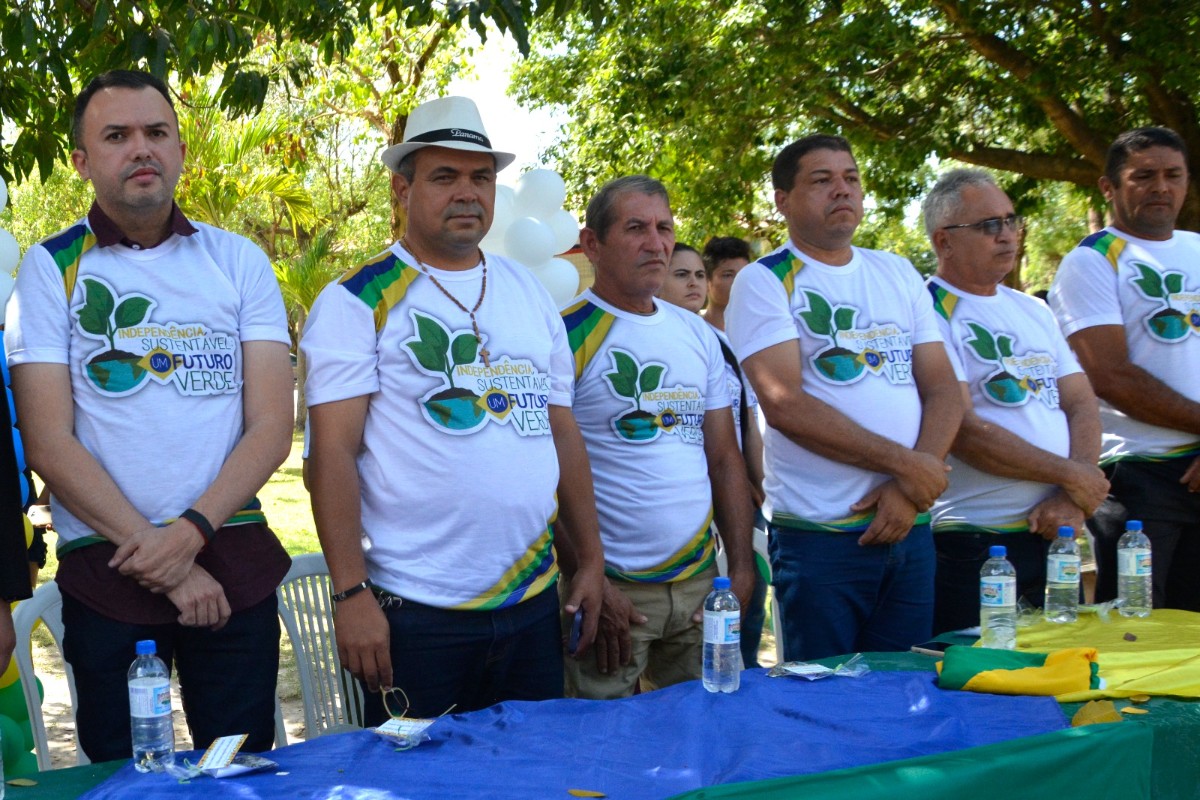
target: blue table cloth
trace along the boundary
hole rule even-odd
[[[220,780],[203,777],[181,784],[166,774],[140,774],[127,766],[85,796],[90,800],[147,799],[167,797],[391,800],[462,797],[514,798],[569,797],[567,789],[597,790],[612,798],[661,798],[705,786],[819,772],[958,750],[1063,729],[1069,724],[1053,698],[1008,697],[938,690],[931,672],[874,672],[857,679],[839,677],[813,682],[794,677],[768,678],[762,669],[743,672],[741,692],[714,696],[695,681],[620,701],[569,700],[503,703],[486,710],[440,718],[429,730],[430,739],[412,750],[399,751],[387,740],[367,731],[328,736],[272,752],[281,771]]]

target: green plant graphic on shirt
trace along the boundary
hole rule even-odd
[[[994,362],[999,366],[999,370],[988,377],[984,384],[984,390],[989,397],[1001,405],[1012,406],[1021,405],[1027,401],[1030,388],[1028,380],[1015,376],[1008,371],[1003,359],[1014,357],[1014,338],[1003,334],[996,336],[978,323],[968,322],[967,326],[975,336],[966,342],[981,360],[988,362]]]
[[[870,358],[880,359],[877,353],[860,354],[839,345],[838,334],[853,329],[858,309],[848,306],[833,307],[826,299],[816,292],[804,291],[808,301],[808,310],[800,312],[801,319],[812,334],[829,339],[832,346],[816,354],[812,362],[823,376],[833,382],[848,383],[857,379],[863,372]],[[879,363],[873,363],[871,367],[878,367]]]
[[[632,401],[634,409],[613,421],[614,428],[619,435],[628,440],[643,441],[655,438],[661,430],[656,416],[642,409],[641,398],[643,394],[659,388],[667,368],[660,364],[650,364],[642,368],[629,353],[613,348],[610,353],[615,371],[604,375],[615,395]]]
[[[1160,274],[1157,270],[1147,264],[1135,261],[1131,263],[1138,271],[1140,276],[1130,280],[1147,299],[1161,301],[1165,307],[1144,321],[1152,335],[1163,341],[1170,342],[1179,340],[1185,337],[1191,329],[1200,327],[1200,314],[1195,311],[1186,314],[1171,306],[1170,296],[1183,291],[1183,273],[1167,271]]]
[[[82,282],[85,289],[85,303],[76,309],[79,327],[84,333],[108,343],[108,349],[93,355],[84,366],[90,380],[103,391],[114,394],[124,394],[139,386],[146,377],[146,371],[140,355],[116,348],[116,336],[120,329],[137,326],[147,319],[154,302],[146,296],[134,293],[118,299],[110,287],[95,278],[84,278]]]
[[[432,418],[446,428],[459,431],[472,429],[483,423],[486,413],[478,395],[465,388],[455,387],[454,367],[474,364],[478,356],[480,342],[472,332],[463,332],[451,338],[451,333],[440,321],[414,311],[411,315],[417,335],[404,342],[417,365],[427,374],[445,377],[446,387],[425,399],[422,403]]]

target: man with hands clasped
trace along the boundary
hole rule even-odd
[[[929,637],[932,622],[934,555],[927,511],[948,484],[944,459],[958,427],[963,405],[924,284],[910,263],[893,254],[853,247],[852,240],[864,210],[860,174],[848,143],[839,137],[815,134],[788,145],[777,155],[772,174],[777,207],[788,225],[788,243],[737,273],[726,313],[727,333],[766,418],[764,484],[774,585],[783,616],[785,658],[805,660],[860,650],[903,650]]]

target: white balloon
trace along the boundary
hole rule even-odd
[[[6,184],[3,178],[0,176],[0,212],[3,212],[6,206],[8,198],[8,192]]]
[[[580,229],[577,221],[571,213],[561,209],[550,215],[546,222],[554,234],[554,254],[560,254],[568,251],[578,243]]]
[[[6,272],[0,273],[0,325],[4,325],[7,300],[11,294],[15,284],[15,280]]]
[[[531,269],[534,275],[550,293],[556,305],[561,308],[571,301],[578,293],[579,285],[579,275],[574,265],[569,261],[559,258],[553,258]]]
[[[0,274],[11,275],[17,268],[21,253],[19,244],[11,233],[4,229],[0,228]]]
[[[505,245],[507,253],[510,257],[528,266],[539,265],[546,261],[553,255],[554,245],[554,234],[547,224],[533,217],[521,217],[511,223],[505,235]]]
[[[518,180],[515,196],[515,211],[518,216],[530,216],[544,220],[561,208],[566,196],[565,182],[555,171],[544,169],[534,169],[523,174]]]
[[[507,256],[507,250],[505,246],[504,233],[500,231],[499,233],[494,226],[480,242],[479,246],[484,252],[502,256]]]
[[[514,213],[514,188],[501,185],[496,187],[496,194],[494,206],[492,224],[488,235],[495,234],[502,238],[506,232],[508,227],[516,217]]]

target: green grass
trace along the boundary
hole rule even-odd
[[[320,551],[308,493],[303,486],[302,473],[303,433],[295,433],[290,455],[258,494],[267,517],[268,523],[290,555]]]

